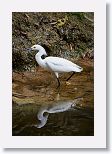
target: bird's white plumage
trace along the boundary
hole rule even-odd
[[[60,73],[63,72],[73,72],[71,71],[76,72],[81,72],[82,70],[82,68],[68,60],[63,58],[55,57],[48,57],[44,59],[44,62],[51,67],[52,71]]]
[[[42,67],[51,71],[55,73],[55,74],[58,79],[58,73],[67,72],[80,72],[84,69],[82,68],[81,67],[66,59],[58,57],[51,57],[53,56],[47,57],[44,59],[41,58],[42,55],[47,55],[47,54],[44,48],[41,46],[37,44],[38,45],[34,45],[31,47],[31,51],[32,50],[40,51],[35,55],[35,58],[38,64]]]

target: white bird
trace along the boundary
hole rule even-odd
[[[58,73],[67,72],[73,72],[70,77],[65,81],[67,81],[73,76],[75,72],[80,72],[84,69],[83,68],[66,59],[58,57],[54,57],[50,56],[45,58],[46,59],[42,59],[43,54],[44,55],[47,56],[47,54],[44,48],[40,45],[36,44],[37,45],[34,45],[28,50],[32,51],[30,50],[38,51],[38,52],[35,56],[35,58],[38,64],[42,67],[46,69],[51,71],[52,73],[53,71],[57,79],[58,83],[58,88],[60,85],[59,77]]]

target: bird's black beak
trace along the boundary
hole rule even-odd
[[[32,48],[27,48],[26,51],[31,52],[32,50]]]
[[[24,48],[23,51],[30,52],[33,50],[30,48]]]

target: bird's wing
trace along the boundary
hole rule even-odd
[[[65,72],[65,69],[63,65],[59,63],[54,62],[56,61],[50,62],[52,61],[47,61],[46,64],[48,68],[49,69],[54,72],[58,72],[57,73],[61,72]]]
[[[64,65],[68,66],[81,67],[72,62],[66,59],[58,57],[48,57],[44,59],[46,60],[44,61],[54,63],[54,65],[62,66],[66,66]]]
[[[50,69],[55,72],[65,72],[76,71],[77,72],[80,68],[81,70],[81,67],[77,65],[66,59],[57,57],[47,57],[46,59],[45,57],[45,62],[48,66],[49,64]]]

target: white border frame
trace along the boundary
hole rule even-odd
[[[0,130],[0,141],[3,148],[106,148],[106,6],[105,1],[91,0],[55,0],[57,1],[51,0],[14,0],[8,1],[10,0],[4,0],[0,6],[0,35],[1,39],[0,44],[1,48],[0,49],[1,54],[0,64],[1,74],[0,79],[1,83],[0,96],[1,100],[0,115],[1,119]],[[95,17],[94,26],[95,24],[94,30],[95,28],[94,38],[95,50],[94,71],[95,69],[94,76],[94,116],[94,136],[62,136],[64,137],[54,136],[12,136],[12,12],[28,12],[73,12],[94,12]]]

